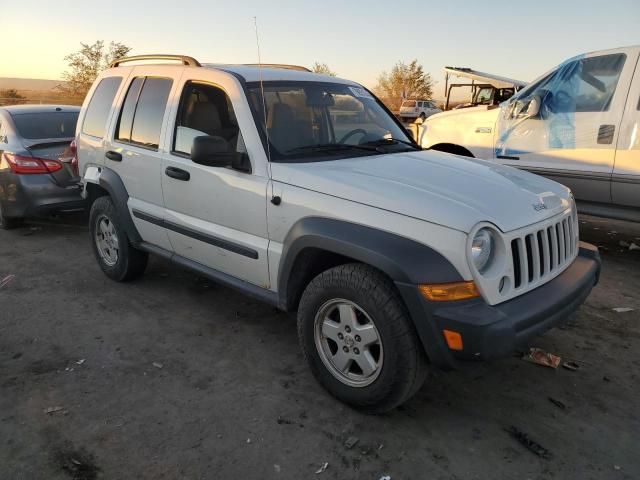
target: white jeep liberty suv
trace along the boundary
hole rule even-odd
[[[384,412],[404,402],[422,385],[429,365],[446,369],[457,368],[463,360],[499,358],[556,324],[580,306],[598,280],[600,261],[596,247],[579,242],[576,209],[570,190],[557,183],[513,168],[433,151],[422,151],[383,104],[362,85],[284,65],[202,65],[191,57],[168,55],[130,57],[116,62],[96,80],[82,108],[75,140],[85,196],[91,203],[90,228],[95,256],[106,276],[120,282],[142,275],[150,252],[288,311],[297,311],[299,339],[307,361],[318,381],[338,399],[368,412]]]

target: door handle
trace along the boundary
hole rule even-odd
[[[178,180],[185,181],[189,181],[190,177],[190,173],[187,171],[174,167],[167,167],[165,170],[165,174],[170,177]]]
[[[105,153],[105,157],[113,161],[120,162],[122,161],[122,156],[120,153],[113,151],[108,151]]]
[[[597,141],[598,144],[612,144],[613,142],[615,130],[615,125],[610,125],[604,124],[599,127]]]

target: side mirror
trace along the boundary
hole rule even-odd
[[[533,95],[530,100],[525,112],[528,118],[534,118],[538,116],[540,112],[541,106],[541,98],[537,95]]]
[[[251,172],[251,164],[247,153],[234,151],[228,141],[221,137],[217,136],[199,136],[194,138],[191,153],[191,160],[195,163],[207,166],[218,167],[231,167],[238,170],[246,172]]]
[[[224,138],[216,136],[199,136],[194,138],[191,153],[191,158],[194,163],[208,166],[223,167],[230,166],[232,159],[230,145]]]

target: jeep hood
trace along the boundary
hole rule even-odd
[[[408,216],[468,233],[479,221],[491,222],[504,232],[539,222],[564,210],[570,205],[569,190],[560,184],[533,174],[486,161],[431,151],[422,151],[369,156],[347,159],[306,163],[272,163],[272,173],[274,181],[291,185]]]

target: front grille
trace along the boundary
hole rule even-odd
[[[543,226],[535,226],[528,232],[523,233],[511,240],[511,253],[513,264],[513,285],[516,290],[523,289],[543,281],[548,277],[552,277],[574,260],[578,247],[573,217],[569,213],[559,220]]]

